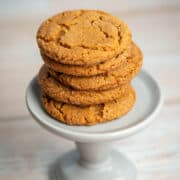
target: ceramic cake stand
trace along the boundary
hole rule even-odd
[[[148,125],[159,111],[162,104],[162,96],[157,82],[145,71],[141,71],[138,76],[134,79],[132,83],[136,91],[137,99],[134,108],[128,114],[123,117],[113,121],[92,126],[70,126],[57,121],[49,116],[43,109],[40,100],[40,90],[35,77],[30,83],[27,89],[26,96],[26,100],[27,106],[32,115],[41,126],[53,133],[75,142],[77,149],[66,154],[59,160],[55,168],[53,180],[133,180],[137,179],[137,172],[135,167],[132,162],[119,152],[111,150],[109,145],[115,140],[119,140],[138,132]]]

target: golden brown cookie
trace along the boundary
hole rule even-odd
[[[92,10],[73,10],[63,12],[52,17],[43,22],[39,29],[37,33],[37,39],[38,45],[43,54],[56,61],[64,64],[79,65],[91,65],[106,61],[114,57],[125,50],[130,45],[131,41],[131,33],[127,25],[121,20],[107,13],[102,11]]]
[[[75,105],[68,104],[52,100],[52,99],[47,96],[47,95],[43,94],[42,99],[42,103],[45,109],[49,115],[62,122],[71,125],[93,125],[99,123],[110,121],[114,119],[118,118],[130,111],[134,104],[136,99],[134,90],[131,87],[124,96],[119,99],[115,100],[105,103],[83,107]]]
[[[72,104],[81,105],[89,105],[103,103],[116,99],[117,99],[124,95],[127,90],[130,86],[129,84],[126,84],[120,87],[114,88],[109,90],[99,91],[82,91],[74,90],[70,88],[63,85],[50,75],[46,66],[43,66],[40,71],[39,76],[39,82],[43,92],[45,92],[48,96],[57,101],[59,101]]]
[[[51,69],[57,72],[60,72],[68,75],[81,76],[92,76],[102,74],[108,73],[107,72],[115,69],[118,67],[122,66],[127,62],[127,58],[130,57],[131,53],[131,46],[129,46],[129,47],[120,54],[119,54],[115,57],[104,62],[90,66],[72,65],[70,65],[62,64],[49,58],[45,55],[41,53],[42,58],[47,66]]]
[[[49,68],[49,73],[55,78],[63,84],[67,86],[69,86],[74,89],[81,90],[104,90],[117,87],[123,84],[130,82],[130,81],[139,71],[141,67],[142,63],[142,54],[139,48],[135,45],[133,45],[132,50],[132,54],[130,58],[128,58],[127,63],[126,63],[118,68],[106,74],[96,76],[86,77],[80,77],[68,75],[56,72]],[[85,66],[84,69],[86,69]]]

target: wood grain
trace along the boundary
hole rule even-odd
[[[165,99],[165,104],[161,112],[149,128],[132,137],[114,144],[114,148],[125,153],[129,157],[136,163],[140,174],[139,179],[142,180],[176,180],[180,179],[180,85],[180,2],[159,0],[146,1],[138,0],[132,2],[128,1],[103,1],[103,6],[101,1],[88,1],[89,5],[85,2],[77,3],[70,3],[64,0],[60,1],[34,1],[36,0],[28,1],[17,0],[12,3],[8,0],[3,2],[0,7],[0,85],[1,89],[0,98],[0,180],[40,179],[48,179],[48,170],[52,162],[63,153],[73,148],[74,144],[64,139],[50,134],[37,125],[30,116],[25,105],[25,92],[27,85],[32,78],[38,71],[42,63],[36,43],[35,35],[40,22],[48,16],[61,10],[82,7],[105,9],[124,19],[129,25],[133,32],[133,38],[143,50],[144,56],[144,68],[148,70],[159,82],[162,88]]]

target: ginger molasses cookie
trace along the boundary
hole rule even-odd
[[[63,85],[50,75],[46,66],[43,66],[40,71],[39,76],[39,82],[43,92],[45,92],[48,96],[57,101],[59,101],[72,104],[81,105],[89,105],[103,103],[113,100],[117,99],[124,95],[129,87],[130,87],[130,84],[126,84],[122,86],[108,90],[100,91],[82,91],[74,90],[69,87]]]
[[[53,100],[51,98],[44,94],[42,96],[42,103],[45,109],[49,115],[60,121],[70,125],[93,125],[95,124],[113,120],[122,116],[131,110],[135,102],[135,93],[134,91],[131,87],[126,93],[125,95],[118,99],[105,103],[83,107],[64,103]]]
[[[108,73],[95,76],[87,77],[79,77],[56,72],[49,68],[49,73],[55,78],[63,84],[67,86],[69,86],[74,89],[81,90],[104,90],[117,87],[123,84],[130,82],[133,77],[138,73],[141,67],[142,63],[142,54],[140,49],[134,44],[133,44],[131,57],[130,57],[124,65]]]
[[[75,65],[68,65],[60,63],[49,58],[45,55],[41,53],[42,58],[47,66],[51,69],[57,72],[60,72],[68,75],[79,76],[88,76],[86,77],[102,74],[108,73],[106,72],[110,71],[116,69],[116,68],[124,65],[127,61],[131,54],[131,44],[128,48],[121,53],[119,54],[115,57],[107,61],[103,62],[93,65],[89,66]]]
[[[130,45],[131,41],[131,33],[127,25],[121,20],[107,13],[102,11],[92,10],[73,10],[63,12],[52,17],[43,22],[39,29],[37,33],[37,39],[38,45],[43,54],[56,61],[64,64],[79,65],[91,65],[106,61],[114,57],[125,50]]]

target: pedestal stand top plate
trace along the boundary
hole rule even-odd
[[[153,118],[158,112],[162,104],[162,95],[158,84],[146,71],[141,71],[136,78],[132,82],[134,89],[135,87],[137,99],[135,105],[132,110],[126,115],[121,118],[108,122],[92,126],[70,126],[60,122],[50,117],[44,110],[41,104],[40,97],[40,88],[37,82],[37,78],[32,79],[27,89],[26,96],[26,102],[29,110],[38,123],[47,129],[54,133],[71,140],[79,142],[94,142],[114,140],[118,139],[123,138],[137,132],[142,129],[150,123]]]

